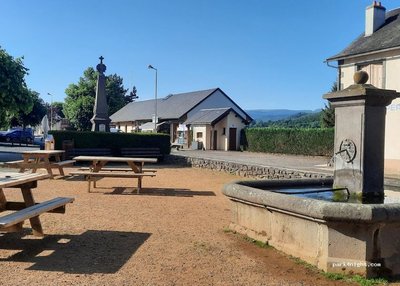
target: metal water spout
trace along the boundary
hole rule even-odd
[[[365,203],[382,203],[384,198],[384,166],[385,126],[386,108],[395,98],[400,97],[400,93],[393,90],[379,89],[367,83],[369,77],[367,73],[363,71],[357,71],[354,76],[354,84],[345,89],[335,92],[326,94],[322,97],[328,100],[335,109],[335,135],[334,148],[336,156],[334,171],[334,188],[345,187],[352,193],[362,194],[362,201]]]

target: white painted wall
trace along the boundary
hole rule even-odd
[[[229,150],[229,128],[237,128],[236,139],[236,149],[239,150],[240,146],[240,132],[245,126],[240,117],[235,114],[234,112],[230,112],[227,116],[212,127],[211,125],[192,125],[193,137],[193,141],[201,141],[206,150],[211,150],[212,146],[213,139],[211,134],[214,134],[214,130],[218,131],[217,132],[217,150],[222,150],[226,151]],[[202,132],[203,135],[201,139],[197,139],[197,132]],[[223,134],[223,130],[225,127],[225,134]]]

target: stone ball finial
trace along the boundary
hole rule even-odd
[[[368,81],[369,77],[368,73],[364,71],[361,70],[356,72],[355,73],[353,77],[355,85],[356,84],[364,84]]]

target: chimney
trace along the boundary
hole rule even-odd
[[[381,2],[375,1],[374,0],[372,5],[367,7],[366,10],[365,31],[365,35],[366,37],[371,35],[379,28],[385,23],[385,14],[386,8],[384,8],[381,4]]]

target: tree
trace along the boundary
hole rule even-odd
[[[64,107],[64,111],[71,125],[76,129],[80,131],[86,130],[90,130],[92,125],[90,120],[93,116],[94,98],[89,96],[82,96],[75,99],[69,98],[67,97],[65,101]]]
[[[47,111],[47,115],[49,119],[49,124],[51,121],[51,116],[52,118],[53,123],[60,121],[62,118],[66,118],[65,117],[63,110],[63,107],[64,103],[62,102],[53,102],[52,104],[46,103],[45,104],[46,109]]]
[[[129,95],[125,97],[126,101],[126,103],[130,103],[135,101],[135,100],[139,98],[139,96],[137,96],[137,90],[135,86],[133,86],[132,90],[129,94]]]
[[[322,127],[328,128],[329,127],[334,127],[335,125],[335,112],[333,107],[332,107],[330,102],[328,102],[328,106],[326,103],[325,106],[322,110],[321,119],[321,123]],[[336,92],[338,89],[337,82],[334,82],[332,85],[330,92]]]
[[[21,110],[16,114],[10,118],[9,125],[14,126],[23,126],[24,128],[28,125],[35,126],[39,124],[44,116],[47,112],[47,110],[44,101],[39,97],[39,93],[38,93],[29,89],[28,88],[27,93],[33,103],[31,110],[27,113]]]
[[[27,113],[29,113],[32,108],[33,104],[26,85],[24,77],[28,74],[28,69],[23,65],[22,58],[14,58],[3,49],[0,46],[0,123],[3,127],[6,123],[7,119],[17,114],[21,111]]]
[[[93,109],[94,105],[97,80],[97,72],[91,67],[90,67],[84,71],[83,77],[80,78],[78,84],[70,84],[65,92],[67,96],[63,107],[63,111],[67,119],[69,119],[70,123],[75,129],[82,130],[91,130],[91,124],[90,120],[93,116]],[[106,92],[110,115],[122,108],[127,103],[127,98],[126,94],[128,90],[124,88],[122,78],[116,74],[106,76]]]

